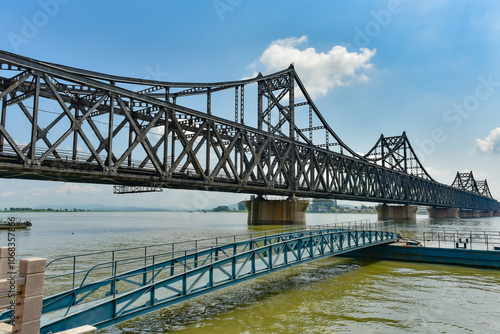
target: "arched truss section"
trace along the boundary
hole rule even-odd
[[[328,124],[316,106],[296,72],[292,63],[287,69],[265,76],[259,73],[256,77],[242,80],[210,83],[178,82],[167,82],[110,75],[71,67],[32,60],[56,69],[60,69],[95,80],[101,80],[115,84],[142,86],[141,90],[136,90],[137,93],[176,104],[183,105],[184,101],[193,96],[206,96],[206,113],[211,114],[217,114],[214,101],[218,92],[234,91],[234,122],[253,126],[245,115],[245,96],[251,90],[251,86],[257,84],[257,122],[256,127],[269,133],[278,135],[346,155],[363,159],[358,154],[343,142]],[[159,111],[149,108],[140,111],[153,114]],[[299,126],[299,124],[307,124],[307,126]]]
[[[452,184],[452,187],[462,190],[468,191],[473,193],[492,198],[487,181],[487,180],[476,181],[473,175],[472,170],[468,173],[462,173],[458,172]]]
[[[364,159],[374,162],[382,166],[407,173],[408,174],[429,180],[434,180],[425,169],[419,160],[408,139],[405,132],[400,136],[386,137],[382,134],[374,146],[368,153],[364,155]]]
[[[477,181],[478,190],[481,195],[491,198],[493,198],[489,189],[489,187],[486,180],[482,181]]]

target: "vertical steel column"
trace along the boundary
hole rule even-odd
[[[268,157],[267,161],[268,165],[267,172],[267,179],[269,182],[272,181],[273,177],[273,170],[271,169],[272,165],[272,145],[271,141],[268,142],[267,153]]]
[[[128,143],[128,147],[131,147],[133,143],[133,133],[134,133],[133,129],[132,124],[129,124],[129,130]],[[133,151],[131,151],[128,157],[128,164],[127,162],[128,167],[132,167],[132,155]],[[133,115],[134,102],[133,99],[130,99],[130,104],[129,108],[132,115]]]
[[[310,104],[309,109],[309,139],[311,142],[311,144],[313,140],[313,136],[312,121],[312,107]]]
[[[239,103],[238,99],[239,99],[238,95],[238,91],[239,87],[237,85],[235,88],[235,122],[238,123],[238,116],[239,112],[238,107]]]
[[[211,154],[210,150],[211,146],[211,126],[209,122],[207,125],[207,129],[206,148],[206,169],[205,174],[206,176],[210,176],[210,160]]]
[[[168,142],[169,134],[169,117],[171,112],[170,109],[163,109],[165,122],[164,127],[164,152],[163,156],[164,160],[164,173],[167,178],[168,176],[169,167],[168,158],[168,148],[169,140]],[[170,102],[170,87],[165,87],[165,100],[167,103]]]
[[[238,175],[242,174],[238,172],[238,165],[239,167],[238,160],[238,147],[239,149],[238,141],[235,145],[234,150],[234,161],[236,173],[238,173]],[[240,141],[242,140],[242,136],[241,135],[240,138],[237,140]]]
[[[382,163],[382,167],[385,167],[384,150],[385,139],[382,134],[381,137],[381,155]]]
[[[240,118],[241,124],[245,124],[244,119],[244,85],[241,85],[240,88]]]
[[[164,116],[165,120],[164,129],[164,161],[164,172],[166,177],[168,177],[169,166],[168,159],[169,130],[169,120],[171,112],[171,110],[169,109],[164,109]],[[165,87],[165,100],[166,102],[170,102],[170,87]]]
[[[113,134],[114,126],[113,121],[114,123],[114,98],[112,94],[109,99],[110,103],[109,121],[108,128],[108,150],[107,165],[108,171],[111,171],[112,165],[113,164],[112,157],[113,156],[112,151]]]
[[[407,175],[404,175],[404,180],[405,182],[403,183],[404,189],[404,194],[406,202],[406,205],[409,205],[410,198],[409,189],[409,179]],[[403,147],[404,151],[403,155],[404,161],[404,169],[405,173],[408,173],[407,166],[407,157],[406,140],[404,140],[404,144]],[[404,137],[404,132],[403,135]]]
[[[211,87],[208,87],[207,90],[207,114],[211,115],[212,114],[211,111]]]
[[[408,173],[407,168],[407,147],[406,138],[403,143],[403,147],[404,151],[403,155],[404,157],[404,169],[405,173]],[[405,135],[404,133],[403,136]]]
[[[78,135],[78,131],[76,130],[74,130],[73,135],[73,147],[72,156],[72,160],[75,161],[77,160],[77,151]],[[78,120],[79,114],[79,109],[77,108],[75,108],[75,120]]]
[[[244,115],[243,102],[241,102],[241,106],[240,110],[238,110],[240,103],[239,98],[239,94],[238,89],[242,90],[241,95],[243,99],[243,85],[240,85],[235,87],[235,122],[238,123],[238,115],[240,111],[240,117],[239,121],[243,124],[244,124]],[[235,168],[237,173],[238,173],[238,148],[236,145],[234,153]],[[240,170],[239,174],[241,178],[243,174],[243,165],[241,162],[240,166],[241,172]],[[243,153],[240,149],[240,152],[241,158]],[[243,136],[241,136],[241,143],[243,140]]]
[[[295,131],[294,124],[295,126],[294,109],[294,77],[293,72],[289,72],[289,105],[288,109],[289,131],[289,137],[292,141],[295,140]],[[296,164],[296,155],[295,144],[291,144],[292,146],[292,151],[290,155],[290,179],[294,183],[290,185],[293,192],[297,189]]]
[[[168,177],[169,166],[168,159],[168,148],[169,140],[168,142],[169,134],[169,120],[170,110],[168,109],[163,109],[164,113],[164,117],[165,121],[164,126],[164,152],[163,156],[164,160],[164,175]],[[168,92],[166,98],[168,102]]]
[[[7,104],[7,96],[4,96],[2,100],[1,119],[0,121],[2,126],[5,128],[6,124],[6,120]],[[3,152],[4,148],[4,141],[5,139],[3,133],[0,132],[0,152]]]
[[[267,105],[268,117],[268,132],[271,132],[272,129],[271,128],[272,121],[271,110],[270,105],[271,107],[271,101],[268,97],[267,101],[268,103],[267,102],[268,107]]]
[[[259,81],[258,84],[258,99],[257,103],[258,113],[258,128],[259,130],[263,130],[263,94],[262,89],[263,91],[263,85],[261,81]]]
[[[314,158],[314,154],[312,150],[311,150],[309,154],[309,159],[310,163],[309,165],[310,171],[309,169],[310,179],[310,183],[312,188],[314,189],[318,186],[313,182],[315,182],[314,171],[316,170],[315,165]],[[318,169],[319,171],[319,167],[318,165]],[[318,183],[319,185],[319,182]]]
[[[244,140],[246,132],[243,129],[241,133],[240,148],[240,179],[244,179],[243,178],[245,174],[245,165],[244,161],[245,153],[244,144]]]
[[[38,112],[39,107],[40,87],[40,78],[37,74],[35,77],[35,92],[33,104],[33,113],[31,137],[30,156],[30,163],[34,165],[37,136]]]
[[[171,161],[172,163],[175,162],[175,135],[176,137],[175,132],[176,131],[172,131],[171,144]],[[171,111],[170,114],[170,115],[172,119],[175,117],[176,117],[175,112]],[[174,171],[172,170],[171,172],[173,173]]]

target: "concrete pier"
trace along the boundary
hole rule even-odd
[[[479,217],[491,217],[493,216],[493,212],[491,211],[479,211]]]
[[[431,208],[427,208],[429,214],[429,218],[443,219],[450,218],[459,218],[459,213],[460,209],[458,208],[447,208],[429,207]]]
[[[462,210],[462,208],[459,212],[460,219],[461,218],[478,218],[480,217],[479,212],[478,210]]]
[[[409,205],[388,205],[384,204],[384,205],[375,206],[378,214],[378,220],[401,220],[416,219],[416,212],[419,206]]]
[[[305,212],[309,204],[309,200],[302,200],[295,198],[290,198],[282,200],[266,200],[260,196],[256,197],[253,196],[249,201],[245,201],[245,204],[248,210],[248,225],[306,225],[306,219]]]

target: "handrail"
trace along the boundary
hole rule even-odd
[[[72,271],[45,277],[47,280],[66,276],[72,280],[72,288],[75,289],[77,284],[81,287],[88,278],[91,272],[112,268],[111,276],[116,275],[118,266],[122,267],[126,264],[143,262],[146,267],[149,260],[155,262],[155,258],[169,256],[164,262],[184,257],[184,258],[204,250],[213,250],[215,247],[221,249],[228,245],[233,245],[237,242],[247,242],[251,240],[255,242],[260,242],[271,236],[279,236],[285,234],[291,234],[302,232],[307,232],[315,234],[316,231],[320,232],[326,229],[349,230],[359,231],[367,230],[369,226],[373,230],[382,230],[394,232],[396,226],[379,223],[372,223],[368,220],[357,220],[338,224],[329,224],[297,227],[295,226],[282,228],[269,231],[253,232],[220,237],[199,239],[174,243],[169,243],[139,247],[132,247],[115,250],[89,253],[62,257],[52,260],[48,265],[64,260],[71,260],[72,267]],[[106,254],[111,255],[111,260],[92,265],[88,268],[77,270],[77,260],[88,256]],[[118,259],[116,253],[131,250],[144,250],[144,255],[129,257]],[[160,253],[148,254],[148,249],[154,247],[160,247],[162,246],[168,246],[169,250]],[[195,247],[179,250],[176,246],[190,244]],[[77,283],[76,274],[85,274],[80,284]],[[230,242],[222,243],[219,241],[227,239],[231,239]],[[213,244],[202,243],[210,240]],[[243,239],[237,237],[247,237]]]
[[[250,239],[255,234],[259,234],[264,233],[265,236],[266,234],[279,231],[302,230],[324,228],[331,228],[329,227],[337,228],[338,224],[330,225],[332,224],[326,224],[324,225],[298,226],[289,226],[278,229],[259,232],[260,231],[239,234],[219,237],[211,238],[206,238],[170,243],[154,244],[145,246],[131,247],[113,250],[93,252],[69,256],[65,256],[54,259],[47,263],[46,268],[47,268],[54,263],[66,259],[73,259],[87,256],[103,254],[111,254],[124,251],[128,251],[142,249],[146,250],[149,248],[165,246],[169,246],[185,244],[195,242],[200,242],[212,240],[218,245],[218,239],[224,239],[231,238],[235,239],[237,237],[250,235]],[[345,228],[343,224],[347,224],[347,228],[350,229],[352,224],[355,228],[360,224],[363,226],[368,225],[379,224],[381,223],[372,223],[367,219],[363,220],[358,220],[340,223],[342,228]]]
[[[449,248],[451,243],[454,248],[459,248],[491,251],[498,251],[500,246],[500,231],[484,231],[462,230],[449,230],[436,228],[429,231],[423,231],[422,234],[424,247],[436,247],[435,242],[437,242],[437,248]]]
[[[144,278],[142,283],[132,282],[141,286],[148,285],[155,281],[156,274],[168,268],[171,269],[168,277],[175,276],[181,273],[189,272],[198,268],[196,264],[190,267],[188,264],[189,257],[194,258],[194,262],[201,266],[206,266],[237,255],[247,252],[265,248],[276,243],[285,243],[304,238],[316,237],[325,234],[333,234],[337,233],[341,235],[340,242],[348,242],[351,247],[350,239],[356,236],[356,240],[363,239],[363,244],[366,244],[365,237],[369,238],[369,243],[372,243],[371,238],[375,236],[375,241],[379,238],[383,240],[391,235],[391,238],[395,238],[394,226],[386,226],[386,230],[374,231],[369,231],[353,229],[325,228],[327,229],[311,229],[278,234],[272,234],[254,239],[250,239],[232,244],[221,245],[216,247],[212,246],[208,249],[199,253],[188,255],[186,250],[183,256],[166,260],[162,262],[156,262],[155,259],[159,254],[148,256],[154,260],[152,264],[119,274],[117,274],[117,264],[120,262],[131,261],[129,260],[117,260],[94,265],[87,273],[78,288],[66,291],[58,295],[54,295],[49,298],[47,305],[49,309],[55,307],[50,305],[54,302],[57,304],[60,300],[64,300],[64,307],[68,307],[66,313],[67,315],[72,306],[80,303],[95,291],[100,288],[109,285],[110,290],[106,295],[118,293],[115,289],[117,281],[118,282],[134,276],[152,274],[150,279]],[[91,272],[101,266],[106,268],[113,267],[113,275],[96,282],[84,284]],[[142,257],[133,259],[131,263],[144,260]],[[172,269],[181,266],[185,270],[177,271]],[[225,246],[227,250],[233,249],[233,252],[225,253],[224,250]],[[237,247],[246,246],[242,249],[236,251]],[[131,290],[120,291],[121,294]],[[197,256],[202,255],[201,261]],[[267,256],[271,257],[272,254],[268,254]],[[362,233],[367,233],[366,237]],[[256,248],[251,246],[255,244]],[[346,237],[342,238],[345,233]],[[83,296],[79,299],[79,295]]]

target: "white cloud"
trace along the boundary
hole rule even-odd
[[[454,174],[444,169],[438,169],[430,167],[424,167],[431,177],[435,179],[436,180],[448,180],[453,178],[454,176]]]
[[[500,153],[500,128],[495,128],[495,129],[491,131],[489,135],[483,140],[481,139],[477,139],[475,140],[476,144],[476,148],[475,149],[477,152],[489,154],[494,153],[492,154]]]
[[[282,70],[286,68],[293,62],[295,69],[312,97],[326,95],[333,87],[348,85],[357,81],[365,81],[370,80],[365,72],[374,66],[369,61],[374,56],[376,51],[365,48],[360,49],[360,53],[354,52],[349,52],[344,46],[333,46],[327,53],[321,52],[317,52],[315,48],[310,47],[302,50],[297,47],[307,43],[307,36],[303,36],[299,38],[294,37],[273,41],[269,47],[264,51],[254,66],[264,65],[266,73]]]

